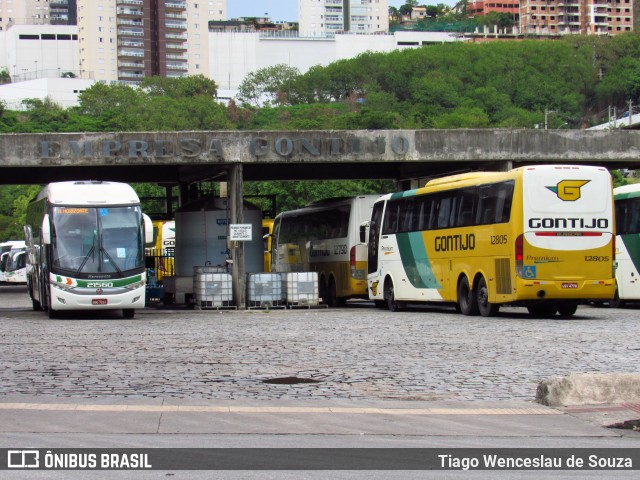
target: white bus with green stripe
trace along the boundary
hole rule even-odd
[[[48,184],[30,203],[27,209],[27,221],[24,228],[27,247],[27,283],[34,310],[46,310],[54,318],[60,311],[79,310],[122,310],[124,318],[132,318],[137,308],[144,308],[146,279],[144,247],[146,238],[153,241],[151,220],[142,213],[139,197],[128,184],[98,181],[74,181]]]
[[[614,307],[622,307],[627,302],[640,302],[640,184],[632,184],[614,188],[614,194],[616,221],[616,251],[615,255],[616,267],[616,277],[617,287],[615,297],[609,304]]]
[[[384,196],[375,203],[369,225],[368,258],[368,295],[377,305],[395,311],[409,303],[422,302],[450,302],[465,315],[496,316],[501,305],[524,306],[534,315],[573,315],[581,302],[612,300],[615,289],[613,261],[614,251],[614,227],[612,181],[608,170],[599,167],[566,165],[540,165],[519,168],[506,172],[475,172],[431,180],[423,188]]]

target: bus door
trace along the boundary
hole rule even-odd
[[[379,285],[379,246],[382,217],[385,202],[381,201],[374,204],[369,229],[368,252],[368,280],[369,298],[381,298],[380,292],[382,291],[383,286]]]

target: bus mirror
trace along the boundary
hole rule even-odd
[[[367,222],[363,222],[360,226],[360,243],[366,243],[366,229],[369,227],[370,223],[369,221],[365,221]]]
[[[148,215],[143,213],[144,234],[145,238],[145,246],[152,246],[155,244],[154,240],[154,236],[153,225],[152,221]]]
[[[42,226],[42,240],[43,244],[47,245],[51,244],[51,232],[49,216],[48,214],[45,214],[43,219]]]

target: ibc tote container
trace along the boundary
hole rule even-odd
[[[317,272],[290,272],[286,273],[281,273],[285,286],[285,295],[287,305],[294,306],[315,306],[319,305],[318,275]]]
[[[285,301],[284,292],[282,286],[282,277],[276,273],[255,273],[248,274],[247,289],[247,306],[250,308],[269,308],[273,307],[284,306]]]
[[[194,267],[193,284],[194,302],[197,308],[208,308],[229,307],[233,306],[232,276],[226,272],[224,268],[218,267],[205,266],[203,267]]]

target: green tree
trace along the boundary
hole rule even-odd
[[[156,77],[145,77],[141,82],[140,87],[144,92],[150,96],[167,96],[173,98],[180,98],[202,96],[210,97],[215,99],[217,95],[217,85],[214,81],[201,74],[199,75],[173,78],[154,76]]]
[[[259,69],[247,75],[240,85],[238,91],[238,99],[245,103],[256,106],[263,104],[268,105],[279,105],[288,104],[290,95],[291,87],[300,75],[299,69],[284,64],[278,64],[276,65]]]
[[[115,84],[105,84],[98,82],[79,94],[79,105],[76,109],[80,114],[95,117],[99,122],[101,131],[131,131],[136,129],[139,112],[145,108],[143,91],[125,85]]]
[[[3,68],[0,72],[0,84],[12,83],[11,82],[11,77],[7,69]]]

